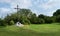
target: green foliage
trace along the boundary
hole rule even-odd
[[[10,24],[7,25],[14,25],[14,21],[12,20],[11,19]]]
[[[12,19],[14,23],[18,22],[18,21],[22,23],[23,24],[31,24],[29,23],[33,24],[37,24],[48,23],[55,23],[60,22],[60,15],[59,17],[60,13],[60,9],[58,9],[55,13],[54,11],[53,16],[49,17],[51,16],[48,16],[41,14],[37,16],[36,15],[35,13],[31,13],[33,12],[29,9],[22,9],[17,12],[19,13],[10,14],[12,15],[7,15],[4,19],[5,23],[6,22],[9,26]],[[13,25],[13,24],[12,23],[12,25]]]
[[[20,11],[18,11],[18,14],[28,17],[30,17],[32,15],[32,11],[29,9],[20,9]]]
[[[39,17],[37,18],[41,18],[44,19],[46,16],[42,14],[41,14],[37,16]]]
[[[60,9],[57,10],[57,11],[53,13],[53,16],[57,16],[60,15]]]
[[[8,15],[5,17],[5,21],[9,24],[12,19],[14,22],[15,23],[18,21],[22,23],[23,24],[27,24],[25,23],[29,24],[32,23],[33,24],[37,24],[48,23],[52,23],[54,21],[48,16],[44,16],[46,15],[41,14],[37,17],[35,13],[32,13],[30,9],[21,9],[21,10],[17,12],[19,13],[13,13],[15,14]]]
[[[27,18],[26,16],[21,16],[20,18],[20,22],[23,24],[30,24],[30,22]]]
[[[29,19],[31,23],[36,24],[37,24],[38,20],[38,19],[35,13],[34,14],[30,14],[32,15],[27,19]]]
[[[38,24],[42,24],[45,23],[45,20],[40,18],[38,20]]]
[[[5,21],[5,20],[0,19],[0,26],[6,26],[7,24]]]
[[[43,15],[44,14],[41,14],[37,17],[40,18],[41,18],[43,22],[48,23],[53,23],[53,21],[51,17]],[[41,20],[40,19],[40,21],[41,21]]]
[[[51,17],[52,23],[57,23],[56,20],[56,16],[53,16]]]
[[[57,16],[56,17],[56,22],[60,23],[60,15],[59,15]]]
[[[55,10],[57,11],[53,13],[53,17],[55,17],[55,21],[58,23],[60,23],[60,9],[57,9],[59,10]]]
[[[47,16],[44,18],[46,24],[47,23],[53,23],[53,21],[51,17]]]

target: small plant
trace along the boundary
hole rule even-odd
[[[14,21],[12,20],[11,20],[9,25],[14,25]]]

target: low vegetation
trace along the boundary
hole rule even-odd
[[[0,25],[0,36],[60,36],[60,25],[58,24],[42,24],[40,25],[33,24],[29,25],[25,25],[24,27],[18,27],[14,25],[10,26],[2,27]]]

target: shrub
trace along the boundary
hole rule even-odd
[[[11,19],[10,24],[7,25],[14,25],[14,21],[12,20]]]
[[[21,22],[23,24],[30,24],[30,21],[27,19],[22,19]]]
[[[45,21],[45,23],[53,23],[53,20],[50,18],[46,18]]]
[[[6,20],[1,20],[0,18],[0,26],[4,26],[9,25],[4,21]]]
[[[60,15],[56,17],[56,22],[60,23]]]
[[[38,24],[42,24],[45,23],[44,19],[39,18],[38,20]]]

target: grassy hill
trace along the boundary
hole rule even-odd
[[[18,27],[14,25],[13,26],[1,27],[0,28],[0,36],[60,36],[60,25],[54,24],[43,24],[39,25],[26,25],[23,27]]]

